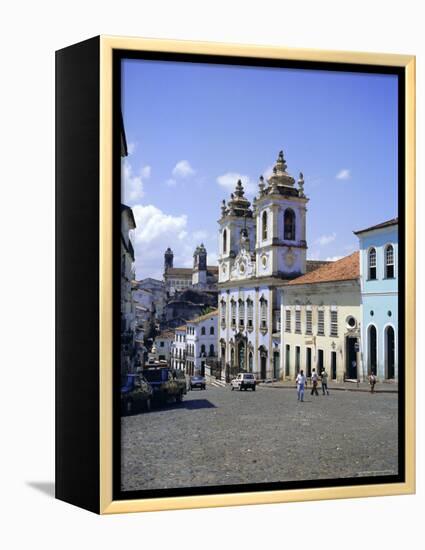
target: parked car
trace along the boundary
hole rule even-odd
[[[150,410],[152,401],[153,391],[151,386],[141,374],[127,374],[121,387],[121,408],[122,414],[131,414],[137,410],[143,409],[146,410]]]
[[[252,373],[239,373],[235,379],[231,380],[231,386],[232,392],[234,389],[245,390],[250,389],[255,392],[256,388],[256,379]]]
[[[206,390],[206,380],[203,376],[197,375],[190,377],[190,390],[193,390],[194,388],[198,388],[202,390]]]
[[[164,367],[149,367],[143,371],[143,375],[152,387],[153,391],[153,397],[154,401],[165,402],[173,400],[177,402],[181,402],[183,398],[183,395],[187,393],[186,377],[183,371],[176,369],[172,369],[168,366]]]

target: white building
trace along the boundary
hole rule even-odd
[[[281,290],[281,348],[283,352],[283,373],[285,379],[294,379],[301,368],[309,378],[314,367],[319,373],[325,367],[331,380],[342,381],[346,379],[363,380],[366,376],[361,359],[360,329],[361,323],[361,306],[359,253],[355,252],[349,256],[288,282]]]
[[[185,324],[181,326],[176,328],[175,333],[174,340],[171,346],[171,366],[176,369],[185,370],[186,354],[186,332],[187,328]]]
[[[207,314],[198,317],[192,320],[187,322],[186,343],[186,373],[192,375],[197,374],[205,375],[205,365],[208,360],[212,360],[217,359],[218,312],[215,310]]]
[[[294,178],[287,173],[287,166],[281,151],[272,174],[267,183],[260,177],[258,196],[254,199],[252,209],[249,201],[245,198],[242,184],[239,180],[228,204],[223,200],[221,217],[219,221],[219,352],[222,365],[226,367],[226,377],[239,370],[253,372],[258,379],[280,378],[283,365],[278,332],[280,312],[280,288],[288,281],[307,272],[306,253],[306,207],[308,200],[304,193],[304,181],[301,173],[296,187]]]
[[[172,346],[175,338],[175,333],[171,330],[165,330],[158,335],[155,339],[156,357],[157,360],[164,360],[170,363]]]

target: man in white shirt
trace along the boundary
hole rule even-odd
[[[311,395],[315,394],[316,396],[320,395],[318,393],[317,387],[318,383],[318,375],[315,369],[313,368],[312,374],[311,377],[312,386]]]
[[[302,369],[297,376],[296,380],[297,388],[298,401],[304,402],[304,390],[306,382],[306,378],[304,374]]]

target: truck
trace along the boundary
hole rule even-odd
[[[153,400],[156,402],[166,403],[167,402],[174,401],[178,403],[182,402],[184,396],[187,392],[187,386],[185,374],[182,370],[174,369],[168,366],[152,366],[148,365],[143,371],[143,375],[151,386],[153,391]]]

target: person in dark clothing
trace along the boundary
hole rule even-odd
[[[324,367],[321,373],[321,383],[323,395],[329,395],[328,386],[328,375],[325,368]]]

